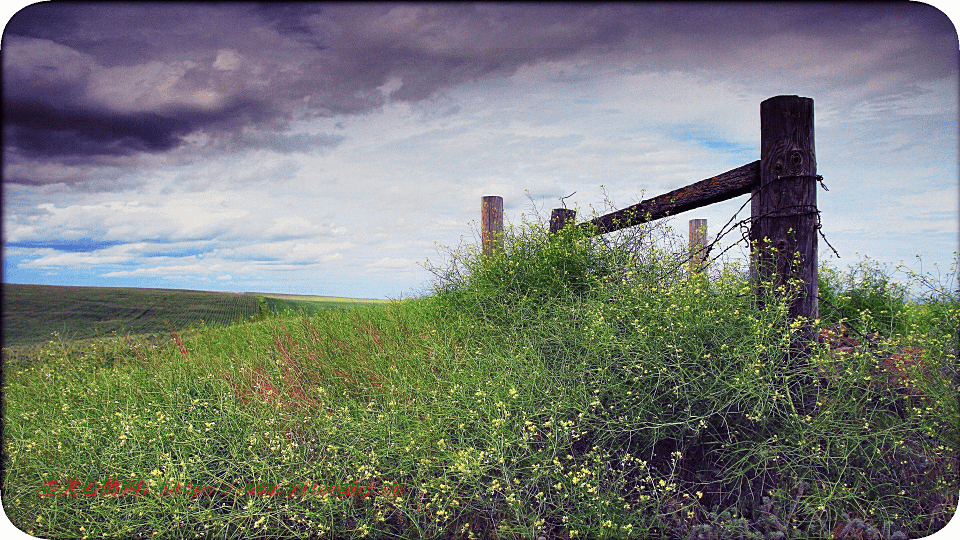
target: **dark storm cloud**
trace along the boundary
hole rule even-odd
[[[165,152],[181,146],[184,136],[201,131],[211,134],[232,133],[248,125],[277,129],[281,111],[275,110],[260,80],[258,89],[244,84],[247,74],[238,68],[227,34],[232,25],[241,35],[258,28],[251,24],[235,26],[237,14],[228,9],[219,14],[211,6],[64,4],[36,4],[19,12],[6,28],[3,41],[4,139],[8,163],[22,159],[64,161],[86,156],[94,163],[99,158]],[[226,61],[217,55],[227,49]]]
[[[483,77],[511,75],[524,65],[579,55],[591,62],[615,62],[620,58],[640,59],[649,70],[683,70],[738,75],[820,77],[836,85],[865,84],[888,71],[915,82],[941,77],[956,68],[956,33],[946,16],[924,4],[644,4],[628,5],[521,4],[517,5],[403,4],[153,4],[42,3],[26,7],[8,23],[3,42],[5,148],[24,159],[41,160],[167,152],[180,146],[187,135],[203,131],[215,142],[287,151],[335,145],[339,140],[324,136],[313,141],[284,133],[291,119],[315,116],[362,113],[383,105],[388,99],[414,101],[428,98],[447,88]],[[848,59],[817,72],[814,45]],[[390,81],[400,85],[388,97],[383,90]],[[259,135],[240,133],[253,126]]]
[[[255,4],[221,5],[206,3],[153,3],[41,2],[27,7],[15,14],[5,29],[4,36],[15,35],[52,41],[91,56],[98,64],[109,67],[120,65],[135,65],[151,59],[194,58],[222,46],[231,47],[251,41],[250,33],[260,27],[260,21],[251,17],[248,13],[255,8]]]
[[[111,111],[73,107],[57,108],[53,104],[23,100],[6,100],[3,107],[6,144],[28,158],[95,155],[123,156],[141,152],[155,153],[169,150],[179,145],[182,137],[203,127],[228,125],[234,127],[268,117],[266,103],[238,99],[214,111],[187,109],[166,112],[162,114],[153,112],[119,113]]]
[[[263,19],[266,26],[287,37],[301,42],[310,44],[322,49],[330,45],[324,40],[324,34],[307,22],[312,18],[320,16],[321,8],[318,4],[301,3],[287,4],[276,2],[266,4],[256,5],[255,14]]]
[[[325,14],[337,23],[328,29],[335,49],[341,53],[333,67],[337,80],[346,81],[358,89],[373,89],[383,84],[391,77],[400,77],[403,84],[392,97],[402,100],[418,100],[426,98],[442,88],[492,74],[509,75],[522,65],[564,57],[593,47],[621,42],[630,31],[629,12],[620,8],[567,5],[492,6],[430,5],[335,6]]]

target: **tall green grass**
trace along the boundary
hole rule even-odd
[[[871,339],[850,353],[835,353],[818,344],[807,357],[788,352],[803,326],[786,318],[788,292],[757,305],[745,274],[730,264],[707,275],[686,275],[682,258],[665,249],[652,228],[610,238],[587,237],[572,228],[553,236],[536,224],[509,231],[502,251],[487,259],[468,249],[452,253],[427,297],[352,310],[269,317],[224,328],[201,328],[153,345],[129,341],[100,342],[99,349],[50,348],[4,367],[4,506],[12,522],[40,537],[623,538],[819,538],[860,532],[885,538],[922,536],[940,529],[956,511],[958,431],[956,369],[958,297],[946,287],[919,304],[905,301],[885,319],[852,292],[865,286],[882,305],[898,303],[895,289],[874,287],[859,277],[828,273],[821,292],[835,307],[818,325],[848,324]],[[115,478],[146,481],[150,494],[113,496],[40,497],[51,478],[103,483]],[[377,496],[286,496],[302,484],[376,486]],[[904,367],[904,378],[891,379],[883,366],[906,346],[922,350],[922,363]],[[161,495],[164,483],[212,485],[214,492],[195,496]],[[250,484],[277,488],[274,495],[247,493]]]

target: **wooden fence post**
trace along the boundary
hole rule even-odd
[[[698,273],[704,270],[704,263],[706,255],[705,251],[707,242],[707,219],[691,219],[689,222],[689,252],[690,256],[689,267],[690,274]]]
[[[576,211],[571,209],[561,208],[563,209],[552,209],[549,227],[549,233],[555,233],[563,229],[567,224],[574,223],[576,218]]]
[[[805,317],[808,321],[807,333],[811,328],[810,324],[818,317],[818,302],[817,213],[816,190],[817,185],[814,140],[814,111],[812,99],[798,96],[776,96],[761,102],[761,136],[760,183],[753,191],[751,206],[751,274],[757,285],[758,298],[762,299],[761,281],[772,279],[774,288],[788,283],[793,277],[801,280],[799,296],[789,308],[790,318]]]
[[[482,251],[484,257],[491,255],[495,251],[502,250],[503,244],[503,199],[499,196],[483,196],[481,205]]]

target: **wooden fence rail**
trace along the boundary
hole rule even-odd
[[[726,200],[750,193],[760,180],[760,160],[751,163],[653,198],[644,200],[634,205],[596,218],[577,225],[600,234],[612,232]]]
[[[751,193],[751,278],[755,284],[758,297],[762,298],[763,283],[772,283],[775,288],[796,279],[801,293],[789,308],[791,318],[804,317],[808,324],[818,317],[817,231],[819,220],[816,199],[816,164],[814,146],[813,99],[797,96],[774,96],[760,104],[761,134],[761,155],[759,160],[577,225],[596,234],[608,233]],[[483,197],[483,250],[485,254],[495,250],[502,240],[502,199],[498,197]],[[564,208],[551,211],[550,232],[556,232],[576,222],[576,211]],[[705,243],[705,223],[696,225],[691,220],[691,243]],[[704,260],[691,258],[691,269],[700,268]],[[501,213],[488,216],[490,209]]]

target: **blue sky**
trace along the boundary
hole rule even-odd
[[[444,260],[443,247],[475,242],[482,195],[502,195],[508,224],[546,214],[565,196],[582,218],[607,207],[603,193],[619,208],[759,159],[759,103],[772,95],[794,94],[815,99],[817,169],[829,190],[818,193],[824,233],[840,259],[821,242],[820,257],[841,268],[867,257],[890,266],[902,262],[915,269],[948,271],[958,242],[958,43],[953,22],[938,9],[919,3],[790,4],[462,5],[399,5],[297,4],[288,6],[135,4],[107,9],[82,3],[30,6],[10,20],[3,35],[4,125],[3,212],[3,282],[277,292],[376,298],[409,296],[422,291],[431,276],[420,264]],[[746,196],[677,216],[670,223],[685,232],[688,219],[707,218],[712,235],[746,202]]]

